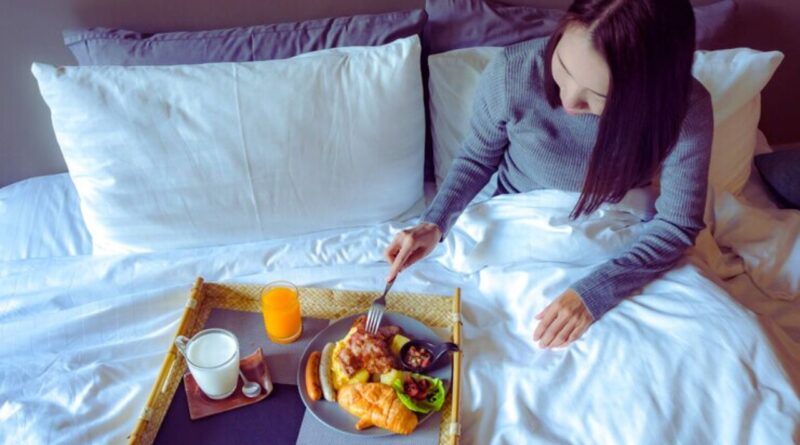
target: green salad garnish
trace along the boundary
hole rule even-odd
[[[406,407],[415,412],[424,413],[428,413],[431,411],[439,411],[442,407],[446,397],[446,390],[441,379],[435,378],[420,374],[412,373],[405,373],[405,378],[397,378],[392,382],[392,386],[395,390],[400,400]],[[412,378],[418,381],[423,380],[428,381],[429,385],[425,397],[421,399],[413,398],[406,393],[405,386],[405,379]]]

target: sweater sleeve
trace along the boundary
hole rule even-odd
[[[506,128],[508,109],[506,85],[507,64],[506,55],[503,51],[489,63],[480,78],[474,95],[470,127],[459,154],[455,157],[439,190],[429,207],[422,213],[421,222],[435,223],[441,231],[443,240],[463,210],[486,184],[500,163],[508,143]]]
[[[703,219],[705,207],[713,129],[713,114],[710,96],[702,87],[700,97],[694,99],[684,121],[678,141],[662,164],[660,194],[655,204],[657,215],[649,222],[641,237],[622,255],[607,262],[571,286],[581,297],[595,320],[633,293],[675,265],[688,247],[692,246],[697,235],[705,226]]]

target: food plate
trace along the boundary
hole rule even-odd
[[[354,428],[358,419],[340,407],[337,403],[323,400],[311,401],[306,392],[305,369],[308,357],[313,351],[321,351],[328,342],[334,343],[342,339],[347,334],[356,318],[362,314],[357,314],[336,321],[317,334],[306,348],[302,355],[298,372],[298,387],[301,398],[306,407],[320,422],[333,429],[347,434],[377,437],[392,435],[393,433],[378,427],[374,427],[359,431]],[[398,313],[388,312],[383,316],[382,326],[393,325],[400,327],[404,335],[412,339],[419,339],[437,342],[443,341],[431,328],[413,318]],[[426,375],[441,379],[448,393],[450,389],[450,381],[452,373],[452,358],[446,361],[442,359],[442,364]],[[419,416],[419,425],[434,413],[433,412]]]

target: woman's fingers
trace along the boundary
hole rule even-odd
[[[543,334],[541,338],[540,345],[542,347],[549,347],[549,346],[557,335],[572,318],[568,315],[558,313],[555,320],[550,323],[546,330]]]
[[[552,341],[549,345],[544,345],[547,347],[553,347],[553,348],[562,346],[568,343],[569,336],[579,324],[579,320],[573,316],[567,322],[559,332],[555,336]]]
[[[580,338],[588,329],[591,324],[591,320],[579,316],[574,318],[575,322],[567,326],[558,334],[556,338],[550,346],[551,347],[558,347],[565,346]]]
[[[572,289],[568,289],[535,316],[540,321],[534,332],[534,342],[539,341],[539,346],[545,348],[562,346],[568,344],[581,336],[593,322],[591,314],[583,303],[579,294]]]
[[[391,263],[391,268],[386,281],[391,281],[395,279],[398,273],[424,257],[433,250],[441,239],[441,230],[434,223],[421,223],[414,227],[402,231],[398,233],[384,252],[387,262]]]
[[[534,333],[534,342],[538,341],[542,336],[551,323],[555,318],[556,314],[553,304],[546,306],[546,308],[536,317],[540,319],[540,321]]]
[[[386,261],[390,264],[392,264],[399,251],[401,244],[401,237],[399,233],[392,241],[389,246],[385,249],[384,254]]]
[[[394,258],[392,262],[389,274],[387,277],[387,282],[395,279],[397,275],[405,266],[408,257],[411,252],[414,245],[414,240],[409,236],[404,236],[403,238],[397,254]]]

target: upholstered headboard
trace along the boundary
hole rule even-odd
[[[62,29],[98,26],[125,28],[145,32],[210,29],[365,13],[374,13],[422,8],[425,0],[342,0],[323,2],[304,0],[233,0],[222,2],[211,0],[64,0],[56,2],[41,0],[11,0],[4,5],[0,19],[0,80],[2,84],[2,99],[0,103],[0,186],[33,176],[66,171],[49,120],[49,111],[39,95],[30,67],[33,60],[61,64],[75,64],[74,60],[62,43]],[[772,144],[800,142],[800,110],[795,106],[800,98],[794,83],[800,78],[800,43],[795,26],[800,20],[800,2],[781,0],[736,0],[739,4],[735,29],[728,38],[731,46],[738,45],[764,49],[779,49],[788,56],[764,94],[762,127]],[[565,8],[571,0],[506,0],[513,4],[532,4],[544,7]],[[695,0],[695,4],[711,3],[715,0]]]

